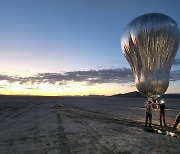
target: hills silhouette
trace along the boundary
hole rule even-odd
[[[142,95],[138,92],[136,91],[132,91],[134,92],[131,92],[123,94],[117,94],[111,96],[113,97],[128,98],[146,98],[146,97]],[[160,97],[160,98],[167,99],[180,99],[180,94],[165,94]]]

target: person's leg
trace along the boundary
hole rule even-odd
[[[145,127],[147,127],[148,119],[148,114],[146,112],[146,116]]]
[[[162,126],[162,113],[160,111],[160,126]]]
[[[149,128],[153,127],[151,126],[152,124],[152,116],[153,115],[149,114]]]
[[[162,114],[164,126],[166,126],[165,117],[165,112],[163,112],[163,116]]]

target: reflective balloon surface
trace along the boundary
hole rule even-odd
[[[180,36],[177,24],[174,20],[166,15],[157,13],[149,13],[151,14],[146,14],[138,17],[128,24],[122,35],[121,42],[121,46],[124,54],[126,58],[130,65],[135,77],[135,84],[139,92],[143,95],[147,97],[157,97],[165,93],[169,85],[170,70],[179,45]]]

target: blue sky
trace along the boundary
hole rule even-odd
[[[0,70],[1,76],[6,75],[9,77],[16,78],[13,76],[27,76],[28,73],[37,76],[38,73],[55,73],[83,71],[97,70],[102,70],[130,68],[122,52],[120,45],[120,40],[122,32],[127,24],[133,19],[138,16],[147,13],[152,13],[156,12],[165,14],[171,17],[180,25],[180,0],[145,0],[82,0],[0,0],[0,51],[1,55],[0,66]],[[119,86],[116,91],[111,92],[113,93],[124,92],[135,89],[131,83],[129,87],[129,80],[126,85],[122,78],[121,80],[127,91],[121,90],[123,88],[121,84],[118,85],[117,82],[112,82]],[[178,49],[176,58],[178,63],[173,66],[172,70],[179,70],[180,49]],[[173,86],[175,81],[170,88],[169,92],[180,92],[178,87]],[[6,91],[14,91],[7,78]],[[108,90],[108,86],[113,87],[109,82],[105,82],[107,88]],[[38,88],[31,83],[30,87],[35,89]],[[180,86],[179,81],[176,81],[176,85]],[[5,90],[5,86],[2,86],[1,91]],[[87,94],[93,93],[88,90]],[[2,83],[6,80],[3,78]]]

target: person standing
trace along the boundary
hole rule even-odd
[[[167,127],[165,120],[165,103],[162,99],[161,101],[157,100],[158,106],[159,104],[160,112],[160,126],[162,126],[162,121],[165,127],[166,125]]]
[[[151,124],[152,126],[152,99],[151,101],[150,99],[146,101],[145,104],[146,111],[146,115],[145,128],[147,127],[149,121],[149,128],[152,128]]]

